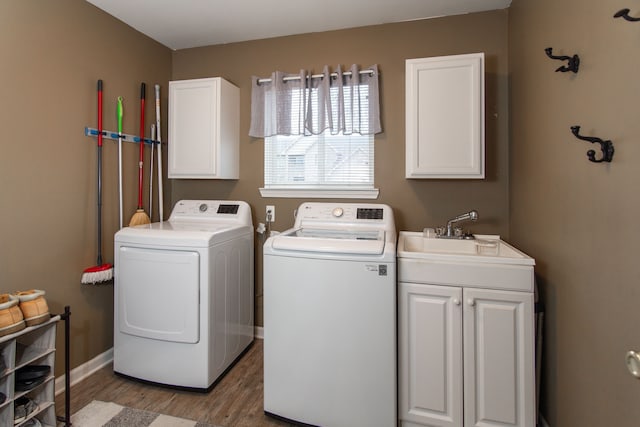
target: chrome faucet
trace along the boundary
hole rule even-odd
[[[477,210],[472,210],[472,211],[459,215],[449,220],[446,225],[446,228],[443,228],[441,233],[436,236],[440,238],[459,239],[473,239],[473,236],[470,234],[466,234],[459,232],[456,232],[452,224],[465,221],[476,221],[479,217]]]

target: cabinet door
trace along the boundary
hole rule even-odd
[[[465,426],[510,426],[531,427],[535,426],[534,403],[533,293],[487,290],[465,288],[464,293],[463,327],[464,343],[464,378]]]
[[[172,81],[169,85],[169,108],[168,177],[175,178],[215,177],[217,172],[216,168],[217,162],[217,128],[219,79],[211,78],[180,81]]]
[[[414,425],[413,423],[432,426],[462,427],[462,320],[460,303],[462,296],[462,288],[406,283],[400,283],[399,309],[400,337],[399,360],[400,373],[399,384],[399,416],[403,425]]]
[[[484,53],[415,59],[406,60],[406,178],[484,178]]]

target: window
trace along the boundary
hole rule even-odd
[[[308,136],[275,136],[265,138],[265,188],[303,188],[307,189],[338,188],[347,189],[352,186],[360,189],[373,188],[373,135],[331,135],[328,131],[320,135]]]
[[[374,155],[373,135],[361,135],[357,132],[346,135],[342,132],[333,133],[328,130],[317,135],[298,135],[290,136],[276,135],[265,138],[265,188],[292,187],[311,189],[355,186],[361,188],[373,188],[373,163]],[[361,109],[365,109],[364,114],[368,114],[368,86],[358,85],[356,90],[360,91]],[[318,90],[311,90],[312,111],[318,112]],[[290,96],[292,106],[300,103],[301,91],[292,91]],[[292,128],[300,119],[300,111],[291,111]],[[334,116],[331,120],[338,120],[337,115],[338,107],[334,104],[330,113]],[[318,123],[318,117],[312,117],[312,123]],[[339,88],[331,88],[331,92],[337,92]],[[331,99],[337,99],[336,95]],[[348,115],[345,120],[349,120]]]
[[[256,138],[264,138],[265,148],[264,172],[265,184],[260,190],[264,197],[325,197],[376,198],[379,192],[374,187],[374,134],[382,131],[380,121],[378,80],[379,76],[377,64],[362,70],[354,63],[346,73],[338,66],[335,73],[329,73],[329,66],[324,66],[322,74],[312,75],[303,69],[297,74],[287,74],[276,70],[269,78],[261,79],[253,76],[252,83],[251,120],[249,135]]]

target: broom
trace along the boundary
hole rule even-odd
[[[146,83],[141,83],[141,96],[140,101],[141,105],[140,128],[139,157],[138,204],[137,209],[130,221],[129,226],[133,226],[145,224],[149,224],[151,222],[149,217],[145,212],[143,206],[143,170],[144,148],[144,133],[145,121],[144,119],[145,113]]]
[[[108,263],[103,264],[102,259],[102,230],[101,226],[102,218],[101,214],[102,208],[102,146],[103,142],[102,123],[102,80],[98,80],[97,86],[98,96],[98,133],[97,156],[97,224],[98,228],[97,239],[97,265],[84,270],[81,279],[81,284],[95,284],[110,281],[113,277],[113,265]]]

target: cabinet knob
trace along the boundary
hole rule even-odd
[[[454,305],[460,305],[461,303],[460,299],[456,298],[452,298],[454,299],[452,301]]]
[[[470,306],[474,306],[475,304],[475,300],[473,298],[469,298],[467,301],[468,305]]]

